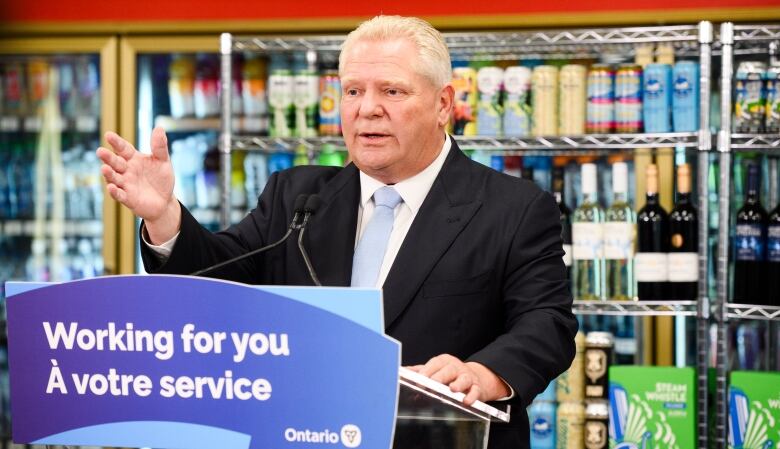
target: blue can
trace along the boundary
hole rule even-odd
[[[699,130],[699,100],[700,96],[699,87],[699,65],[692,61],[680,61],[675,64],[673,71],[673,83],[672,110],[673,128],[675,132],[692,132]]]
[[[671,131],[672,82],[672,69],[670,65],[666,64],[648,64],[645,68],[643,84],[643,111],[645,132],[652,133],[663,133]]]
[[[532,404],[528,409],[530,429],[530,445],[531,449],[556,449],[556,430],[555,426],[556,420],[556,402],[536,400]]]

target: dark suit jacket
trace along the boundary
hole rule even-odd
[[[402,364],[421,364],[436,355],[445,353],[484,364],[509,383],[517,395],[512,400],[511,424],[491,426],[490,448],[528,448],[529,426],[525,408],[555,377],[568,368],[572,360],[577,323],[571,311],[572,299],[564,265],[558,209],[553,197],[530,182],[496,172],[468,159],[454,141],[450,153],[406,236],[383,287],[386,333],[402,342]],[[310,222],[303,240],[323,286],[350,286],[360,193],[359,170],[351,164],[344,168],[304,166],[273,174],[255,208],[242,222],[214,235],[201,227],[183,207],[181,233],[168,260],[161,266],[147,247],[142,245],[143,261],[148,272],[186,274],[280,239],[291,220],[293,204],[298,195],[318,193],[324,202]],[[295,240],[291,238],[281,247],[212,273],[211,276],[252,284],[312,285]]]

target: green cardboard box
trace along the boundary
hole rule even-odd
[[[692,449],[696,447],[696,377],[694,368],[647,367],[641,366],[612,366],[609,371],[610,386],[609,391],[610,404],[609,417],[610,449]]]
[[[731,373],[731,379],[729,395],[729,449],[772,449],[777,448],[780,441],[780,373],[736,371]]]

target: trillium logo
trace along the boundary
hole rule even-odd
[[[348,424],[343,426],[341,430],[341,440],[343,445],[348,448],[356,448],[360,446],[362,439],[362,435],[360,429],[356,426],[352,424]]]

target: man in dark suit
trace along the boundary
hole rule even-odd
[[[98,148],[109,193],[144,219],[142,253],[148,272],[189,273],[275,241],[286,232],[298,194],[319,194],[323,204],[310,221],[304,241],[322,285],[382,287],[386,333],[402,342],[402,363],[466,395],[464,401],[505,401],[513,406],[511,423],[491,426],[490,448],[528,448],[529,425],[524,407],[572,362],[577,324],[571,312],[571,297],[563,263],[558,209],[552,197],[528,181],[504,175],[471,161],[444,131],[452,110],[454,92],[450,82],[451,64],[441,34],[420,19],[381,16],[364,23],[347,38],[340,57],[343,136],[353,162],[346,167],[299,167],[272,175],[256,207],[241,223],[215,235],[202,228],[173,196],[173,176],[164,133],[160,128],[153,131],[151,156],[140,153],[113,132],[105,136],[115,151]],[[213,276],[253,284],[311,285],[311,279],[292,238],[284,246],[213,272]]]

